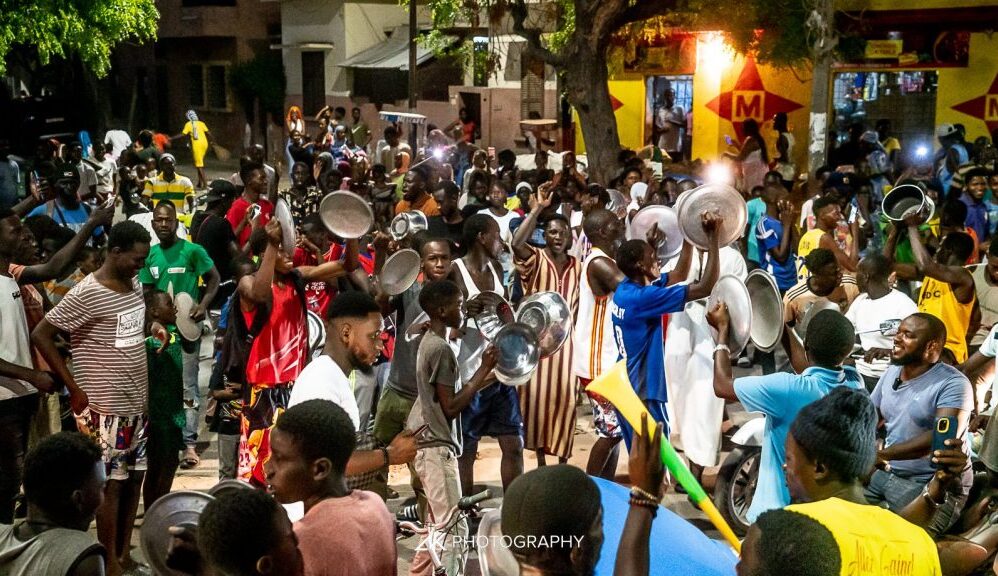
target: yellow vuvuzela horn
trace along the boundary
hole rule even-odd
[[[649,412],[631,386],[627,373],[625,361],[621,360],[609,370],[592,381],[585,390],[597,394],[614,405],[617,410],[630,424],[636,435],[640,433],[641,414]],[[661,455],[663,462],[670,472],[686,490],[690,498],[705,514],[715,527],[740,555],[741,544],[735,534],[708,497],[700,484],[693,476],[666,437],[661,444]]]

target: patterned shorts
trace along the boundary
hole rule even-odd
[[[603,438],[618,438],[622,437],[622,432],[619,425],[617,412],[609,401],[599,395],[586,391],[586,394],[590,402],[592,409],[594,426],[598,437]],[[579,377],[580,385],[584,391],[592,380]]]
[[[108,479],[113,480],[128,480],[130,472],[144,472],[147,468],[148,416],[144,414],[135,416],[122,416],[102,414],[90,408],[88,422],[90,434],[101,449]]]

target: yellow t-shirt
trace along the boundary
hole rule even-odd
[[[934,315],[943,322],[947,331],[946,348],[952,351],[958,363],[966,361],[968,354],[966,342],[966,335],[969,327],[975,296],[969,303],[963,304],[958,301],[949,283],[944,282],[925,276],[918,301],[918,311]]]
[[[822,501],[792,505],[785,509],[810,517],[824,526],[831,532],[839,548],[841,557],[841,576],[938,576],[942,574],[935,543],[925,531],[890,511],[876,506],[859,504],[836,498],[831,498]]]
[[[808,272],[804,262],[807,255],[820,246],[820,241],[825,232],[818,228],[816,228],[807,232],[800,238],[797,253],[797,267],[798,281],[802,281],[808,277]]]

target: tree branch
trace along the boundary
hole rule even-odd
[[[536,28],[526,28],[525,23],[528,15],[528,11],[525,0],[517,0],[510,5],[510,10],[513,21],[513,31],[527,40],[527,53],[539,58],[547,64],[556,67],[561,67],[567,64],[567,60],[563,55],[555,53],[544,46],[541,37],[541,30]]]
[[[675,10],[678,4],[677,0],[637,0],[634,4],[622,11],[613,19],[609,31],[611,33],[615,32],[622,27],[631,23],[643,21],[658,16],[663,16]]]

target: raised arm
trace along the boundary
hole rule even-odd
[[[856,253],[852,254],[848,254],[841,250],[838,245],[829,233],[825,233],[821,238],[819,242],[819,246],[824,249],[830,250],[834,255],[840,267],[844,270],[850,272],[855,272],[857,268],[858,260]],[[856,236],[854,233],[853,238],[854,244],[856,240]]]
[[[629,510],[619,544],[615,563],[614,576],[643,576],[649,573],[650,557],[649,544],[652,522],[658,512],[658,503],[662,496],[662,483],[664,476],[664,467],[661,458],[661,445],[664,426],[660,423],[651,423],[655,426],[649,431],[648,413],[642,413],[639,436],[635,436],[628,467],[632,487],[632,497]]]
[[[693,247],[689,242],[684,240],[680,255],[675,267],[669,272],[667,285],[672,285],[686,281],[689,275],[692,259]],[[649,235],[658,232],[656,224],[650,232],[649,230]],[[652,244],[653,247],[658,244]]]
[[[973,276],[963,266],[949,266],[938,263],[931,257],[922,242],[915,222],[909,222],[908,227],[908,235],[915,259],[917,268],[926,276],[950,284],[958,300],[962,303],[970,302],[974,294]]]
[[[708,235],[709,245],[708,257],[703,275],[694,283],[689,286],[686,299],[688,301],[698,300],[707,297],[710,293],[718,279],[720,266],[719,259],[719,242],[718,233],[724,217],[708,212],[701,215],[702,226]]]
[[[237,291],[244,300],[253,304],[266,304],[272,300],[272,287],[279,246],[282,238],[279,222],[275,219],[270,221],[266,227],[268,238],[268,244],[258,269],[254,274],[243,277],[237,287]]]
[[[295,269],[301,273],[304,280],[309,281],[330,281],[353,272],[358,268],[358,249],[359,243],[357,239],[351,239],[346,242],[345,260],[341,261],[326,262],[317,266],[300,266]]]
[[[718,331],[717,342],[717,347],[714,352],[713,388],[715,395],[719,398],[731,401],[738,401],[734,386],[734,380],[731,369],[729,344],[730,318],[726,303],[719,300],[707,314],[706,318],[709,324]]]
[[[540,213],[551,205],[552,197],[552,186],[549,182],[541,185],[536,194],[531,194],[529,198],[529,214],[521,223],[513,237],[511,246],[515,256],[523,261],[531,256],[531,250],[527,243],[536,227]]]
[[[109,208],[98,208],[93,211],[84,225],[65,246],[55,253],[46,263],[28,266],[24,268],[18,280],[19,284],[33,284],[43,282],[57,278],[72,263],[79,252],[90,238],[95,230],[101,226],[110,226],[114,213],[114,207]]]

